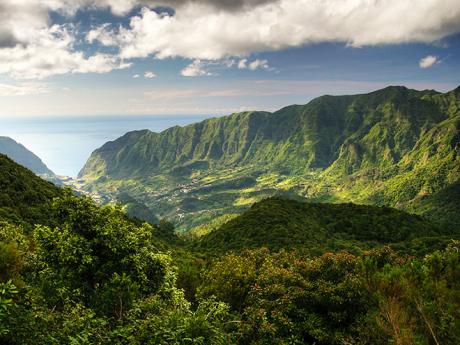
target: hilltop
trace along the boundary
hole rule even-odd
[[[242,250],[248,248],[257,248],[266,247],[273,250],[288,249],[301,249],[318,254],[328,251],[337,251],[341,250],[358,251],[384,245],[403,243],[409,244],[411,240],[435,237],[442,238],[440,229],[421,217],[390,208],[350,204],[337,204],[311,203],[274,197],[257,202],[242,214],[230,220],[215,230],[203,236],[196,241],[196,248],[213,251],[219,253],[231,250]]]

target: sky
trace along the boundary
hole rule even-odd
[[[81,116],[162,114],[222,114],[253,109],[273,111],[289,104],[302,104],[322,94],[349,94],[367,92],[391,85],[402,85],[418,89],[434,89],[444,92],[460,86],[460,0],[47,0],[0,0],[0,117]]]

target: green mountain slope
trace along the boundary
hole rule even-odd
[[[205,250],[213,250],[220,252],[250,248],[266,247],[276,250],[297,248],[308,249],[320,253],[329,250],[337,250],[341,249],[354,250],[358,247],[363,249],[385,244],[398,243],[402,242],[409,243],[411,240],[442,235],[438,227],[418,216],[409,214],[395,209],[351,204],[332,204],[300,202],[275,197],[263,200],[255,204],[246,212],[224,224],[218,229],[200,238],[196,243],[196,247]]]
[[[43,163],[41,159],[34,154],[22,145],[14,140],[8,137],[0,137],[0,153],[6,155],[13,160],[19,164],[29,169],[35,173],[39,175],[43,175],[51,177],[56,175]]]
[[[457,182],[435,193],[422,196],[413,201],[410,206],[410,209],[414,210],[433,221],[441,221],[447,228],[454,229],[460,229],[459,205],[460,187],[460,183],[458,180]]]
[[[174,127],[157,134],[146,130],[132,132],[94,151],[79,176],[87,181],[87,189],[114,195],[121,189],[145,204],[161,217],[173,217],[177,214],[183,227],[203,223],[223,214],[240,212],[256,201],[279,192],[302,195],[315,200],[333,202],[350,202],[392,206],[418,212],[415,201],[422,196],[434,194],[459,180],[460,172],[460,93],[459,89],[443,94],[432,90],[418,91],[400,87],[390,87],[367,94],[350,96],[322,96],[305,105],[292,105],[274,113],[262,112],[246,112],[209,120],[183,127]]]
[[[55,197],[61,195],[61,190],[51,183],[44,180],[37,176],[31,171],[16,163],[5,155],[0,154],[0,219],[4,219],[12,222],[29,226],[36,224],[50,224],[50,217],[49,203]]]

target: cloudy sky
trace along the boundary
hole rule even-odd
[[[389,85],[403,85],[419,89],[432,88],[443,92],[460,85],[460,0],[45,0],[0,0],[0,116],[167,114],[220,114],[249,109],[273,110],[292,103],[303,103],[320,94],[344,94],[368,91]]]

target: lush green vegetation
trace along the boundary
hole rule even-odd
[[[442,223],[447,229],[460,229],[460,219],[458,215],[459,209],[460,181],[459,181],[433,194],[421,196],[415,200],[413,202],[409,209],[413,211],[417,211],[419,213],[435,222]]]
[[[204,236],[209,234],[214,231],[220,228],[220,227],[238,216],[237,214],[226,214],[216,218],[205,224],[197,226],[193,228],[184,234],[184,237],[188,239],[199,239]]]
[[[421,259],[416,259],[398,256],[387,247],[367,252],[361,256],[355,256],[347,253],[327,254],[313,258],[292,252],[271,253],[265,249],[246,251],[239,255],[229,254],[216,261],[206,274],[204,283],[199,291],[200,296],[215,296],[229,305],[232,311],[237,312],[241,318],[238,328],[240,336],[239,342],[243,344],[456,344],[460,340],[459,283],[460,265],[459,242],[453,242],[443,251],[437,251]]]
[[[54,185],[39,178],[31,171],[17,164],[4,155],[0,154],[0,218],[5,219],[17,224],[23,224],[28,228],[35,224],[48,224],[50,217],[49,205],[52,198],[57,196],[61,193],[60,189],[54,186]]]
[[[460,212],[450,212],[448,217],[442,217],[437,210],[435,195],[449,188],[460,180],[459,130],[460,126],[460,94],[458,89],[444,94],[430,90],[416,91],[401,87],[390,87],[367,94],[350,96],[325,96],[317,98],[306,105],[289,106],[274,113],[260,112],[247,112],[208,120],[184,127],[174,127],[160,133],[145,131],[131,132],[95,151],[79,175],[86,180],[86,189],[116,199],[117,191],[122,190],[151,209],[157,216],[171,218],[184,230],[206,223],[222,215],[240,213],[255,202],[280,193],[297,194],[316,201],[335,202],[349,202],[394,207],[425,215],[440,222],[443,226],[458,229]],[[457,193],[452,195],[456,206],[460,201]]]
[[[182,240],[174,236],[174,228],[166,220],[154,225],[127,217],[121,206],[98,207],[90,198],[74,196],[69,190],[60,190],[1,155],[0,176],[3,200],[16,200],[15,208],[4,208],[0,218],[0,344],[211,344],[401,344],[458,344],[460,340],[460,242],[451,240],[438,251],[438,236],[422,243],[424,256],[406,254],[419,252],[403,245],[437,233],[438,229],[421,218],[391,209],[351,205],[316,205],[278,198],[273,198],[257,204],[241,216],[217,221],[224,224],[203,237],[199,246],[220,234],[232,234],[220,252],[190,251]],[[316,254],[298,247],[296,241],[314,237],[324,232],[338,240],[327,243],[333,252]],[[242,249],[237,252],[226,252],[230,248],[242,248],[231,244],[238,228],[245,229],[239,235],[247,246],[266,245],[272,248]],[[252,228],[266,234],[266,240],[254,242]],[[361,248],[350,253],[341,250],[348,240],[350,249]],[[380,245],[399,241],[396,250]],[[276,244],[283,239],[276,232],[284,237],[292,235],[292,241]],[[39,218],[36,213],[40,204],[46,205]],[[376,248],[364,251],[367,244]]]
[[[351,204],[317,204],[273,197],[254,204],[250,209],[239,216],[228,221],[219,228],[199,238],[195,245],[198,249],[219,252],[265,247],[275,250],[294,248],[316,254],[321,254],[327,251],[347,250],[352,252],[359,253],[366,249],[387,244],[403,249],[407,253],[412,250],[423,251],[423,242],[429,242],[427,250],[433,247],[433,237],[442,244],[445,238],[440,228],[419,216],[409,214],[394,209]],[[411,243],[416,244],[416,248],[410,248]],[[450,232],[447,237],[452,238]]]
[[[226,331],[226,324],[232,318],[226,305],[211,298],[201,299],[193,309],[184,296],[184,292],[176,287],[177,271],[169,254],[160,251],[161,245],[154,235],[156,229],[147,223],[138,225],[130,221],[120,209],[111,207],[99,208],[89,198],[79,198],[67,193],[62,197],[54,200],[52,210],[58,220],[58,225],[54,227],[40,225],[28,236],[18,227],[3,223],[0,227],[0,339],[3,344],[201,344],[227,344],[233,335]]]

